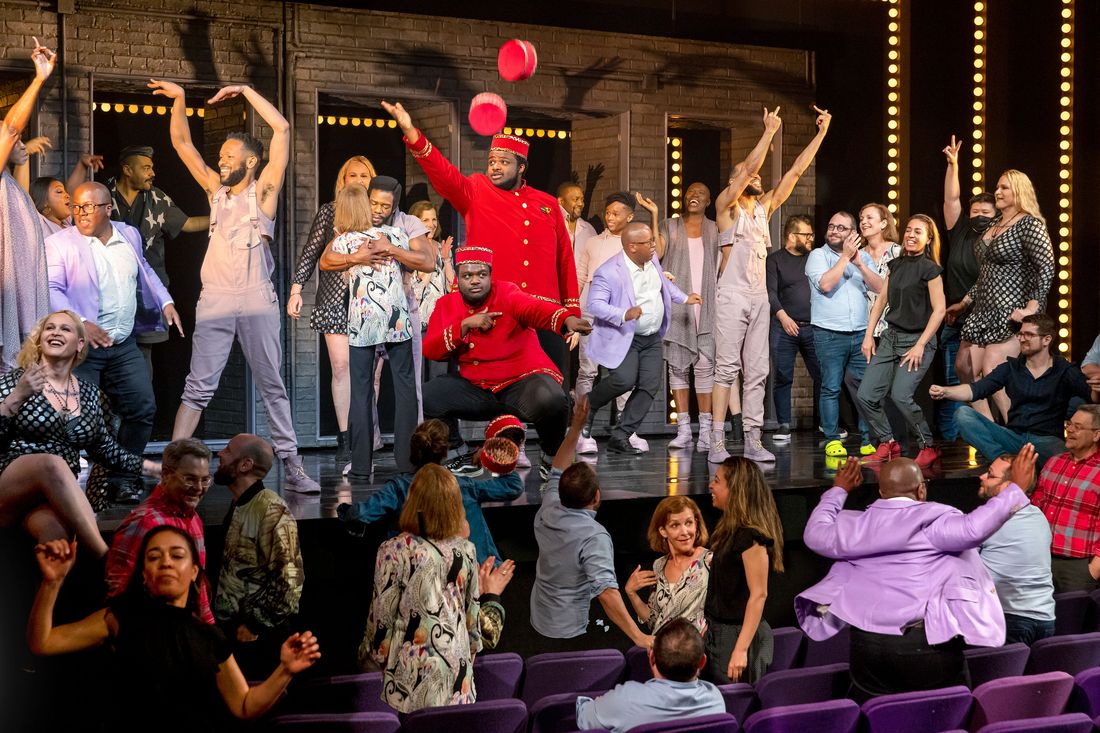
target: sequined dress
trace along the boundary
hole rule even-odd
[[[317,292],[309,323],[311,329],[327,334],[348,334],[348,289],[341,272],[319,270]],[[312,276],[325,249],[335,236],[334,228],[335,208],[334,201],[321,206],[314,218],[308,238],[296,261],[293,283],[304,286]]]

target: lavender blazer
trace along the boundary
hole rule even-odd
[[[51,311],[70,308],[85,320],[95,323],[100,313],[100,294],[95,263],[86,238],[73,225],[45,238]],[[137,305],[133,334],[165,330],[162,318],[163,308],[174,301],[143,255],[142,240],[139,230],[125,223],[112,221],[112,226],[132,247],[138,262]]]
[[[818,554],[836,560],[826,578],[796,597],[795,609],[800,625],[810,638],[817,640],[827,639],[849,624],[867,632],[900,635],[904,626],[915,620],[923,620],[929,644],[940,644],[960,634],[969,645],[1002,646],[1005,640],[1005,619],[993,581],[975,549],[1029,501],[1021,489],[1013,484],[969,514],[940,503],[879,499],[862,512],[841,510],[848,494],[836,486],[825,492],[810,518],[803,534],[807,546]]]
[[[623,316],[627,310],[635,305],[633,285],[630,274],[621,255],[615,255],[597,269],[590,284],[586,309],[594,318],[593,329],[587,340],[586,355],[600,365],[612,369],[621,365],[630,347],[637,325],[637,320],[624,321]],[[666,278],[655,253],[651,260],[660,277],[664,312],[658,335],[663,338],[669,327],[671,316],[671,303],[683,304],[688,296]]]

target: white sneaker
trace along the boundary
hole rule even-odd
[[[649,452],[649,445],[647,441],[639,436],[634,432],[628,439],[628,443],[635,448],[643,452]]]
[[[713,422],[709,415],[701,414],[696,450],[701,453],[708,452],[712,443]]]
[[[527,469],[531,468],[532,464],[523,446],[521,446],[518,456],[516,468]]]
[[[576,449],[576,454],[594,454],[598,453],[598,447],[597,442],[594,438],[582,436],[578,437]]]
[[[319,484],[307,475],[302,465],[301,457],[296,454],[283,458],[285,476],[284,485],[286,489],[297,493],[314,494],[322,493]]]
[[[711,433],[711,439],[708,448],[708,462],[713,463],[721,463],[730,457],[730,453],[726,450],[725,443],[725,436],[723,430],[713,430]]]
[[[743,454],[745,458],[758,462],[775,462],[775,456],[762,445],[760,428],[751,428],[746,430],[745,446]]]
[[[677,435],[666,445],[670,449],[678,449],[691,448],[693,442],[693,438],[690,421],[678,423]]]

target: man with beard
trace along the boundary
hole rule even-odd
[[[543,456],[539,473],[544,479],[549,476],[551,458],[559,448],[569,420],[568,397],[560,387],[563,376],[540,348],[535,328],[570,337],[591,332],[591,325],[561,306],[524,293],[514,282],[492,280],[494,252],[487,247],[466,245],[456,251],[456,281],[458,290],[440,298],[431,317],[423,346],[425,357],[441,362],[456,357],[460,373],[442,375],[427,382],[423,389],[424,417],[488,420],[509,412],[535,424]]]
[[[804,215],[795,215],[788,218],[784,227],[785,247],[769,255],[766,262],[766,280],[771,313],[773,317],[769,339],[775,371],[774,400],[779,428],[773,436],[774,443],[789,443],[791,418],[791,389],[793,385],[796,353],[800,353],[814,384],[814,406],[818,404],[821,378],[819,365],[815,351],[811,323],[809,283],[805,275],[806,255],[812,250],[814,233],[812,218]]]
[[[184,89],[172,82],[151,80],[152,93],[173,100],[170,131],[173,146],[194,178],[211,199],[210,240],[201,270],[202,293],[197,308],[190,370],[173,429],[173,440],[192,435],[220,380],[234,342],[237,338],[263,399],[277,455],[283,460],[286,488],[303,493],[320,493],[320,486],[305,473],[297,448],[289,401],[280,371],[282,356],[280,308],[271,278],[275,265],[268,245],[274,233],[274,219],[290,153],[290,125],[274,106],[247,85],[224,86],[208,103],[213,104],[242,94],[273,131],[269,159],[260,173],[264,146],[246,133],[229,133],[219,152],[219,171],[208,167],[192,141],[187,120]]]
[[[494,277],[497,283],[512,282],[522,291],[541,300],[563,306],[574,316],[580,317],[577,273],[569,232],[557,200],[549,194],[529,187],[523,177],[527,167],[529,144],[524,138],[501,134],[493,136],[489,151],[486,173],[465,176],[442,155],[413,124],[407,111],[399,104],[391,105],[383,100],[382,107],[395,119],[405,136],[406,145],[427,176],[432,186],[463,215],[467,230],[466,241],[493,250],[496,266]],[[563,376],[569,372],[568,350],[557,332],[540,330],[538,342]]]
[[[590,238],[596,236],[596,230],[589,222],[581,217],[586,203],[583,188],[572,180],[559,185],[557,192],[557,197],[572,244],[575,263],[579,264],[581,255],[584,249],[586,241]]]
[[[744,456],[750,460],[769,462],[776,459],[762,444],[765,386],[769,370],[768,330],[770,321],[765,273],[765,260],[771,246],[767,221],[791,194],[798,180],[812,161],[829,128],[832,115],[816,107],[818,132],[773,189],[764,192],[759,173],[772,139],[781,126],[778,106],[774,112],[764,111],[764,134],[746,159],[733,168],[727,188],[718,196],[716,207],[722,257],[719,267],[716,300],[716,330],[715,385],[712,398],[712,438],[708,456],[709,462],[720,463],[730,456],[725,447],[724,423],[732,392],[740,377],[743,383],[743,420],[745,436]]]
[[[247,677],[260,678],[277,657],[279,648],[288,635],[298,610],[304,579],[304,566],[299,545],[296,522],[282,497],[264,487],[262,481],[273,465],[274,453],[268,442],[253,434],[238,434],[218,453],[219,463],[213,478],[214,483],[227,487],[233,496],[232,506],[223,524],[226,528],[224,550],[214,603],[215,617],[233,646],[233,654]]]
[[[664,357],[669,367],[669,385],[674,397],[677,414],[678,433],[668,444],[669,448],[690,448],[692,444],[689,404],[690,386],[694,384],[699,413],[698,452],[709,451],[712,431],[711,399],[714,382],[714,343],[715,294],[719,249],[719,233],[716,223],[705,216],[711,201],[710,189],[699,181],[686,187],[683,217],[665,219],[658,230],[667,246],[661,257],[662,267],[675,278],[675,282],[702,297],[702,304],[673,304],[671,321],[664,339]]]

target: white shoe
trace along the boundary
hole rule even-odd
[[[711,438],[708,450],[708,462],[713,463],[721,463],[730,457],[730,453],[726,450],[724,430],[711,430]]]
[[[690,421],[678,422],[678,428],[677,435],[666,445],[670,449],[678,449],[691,448],[693,443],[693,438]]]
[[[516,468],[527,469],[531,468],[532,464],[523,446],[521,446],[518,456]]]
[[[635,448],[643,452],[649,452],[649,445],[647,441],[639,436],[634,432],[628,439],[628,443]]]
[[[346,476],[351,473],[352,467],[352,463],[348,462],[343,468],[341,474],[342,476]]]
[[[699,431],[696,446],[696,450],[701,453],[708,452],[712,443],[713,423],[710,414],[702,413],[700,417]]]
[[[775,456],[761,444],[761,428],[751,428],[746,430],[745,442],[744,457],[757,462],[775,462]]]
[[[288,490],[300,493],[311,494],[317,494],[322,493],[319,484],[306,474],[300,457],[296,454],[283,458],[284,472],[284,487]]]
[[[594,454],[598,453],[598,447],[597,442],[594,438],[582,436],[578,437],[576,449],[576,454]]]

